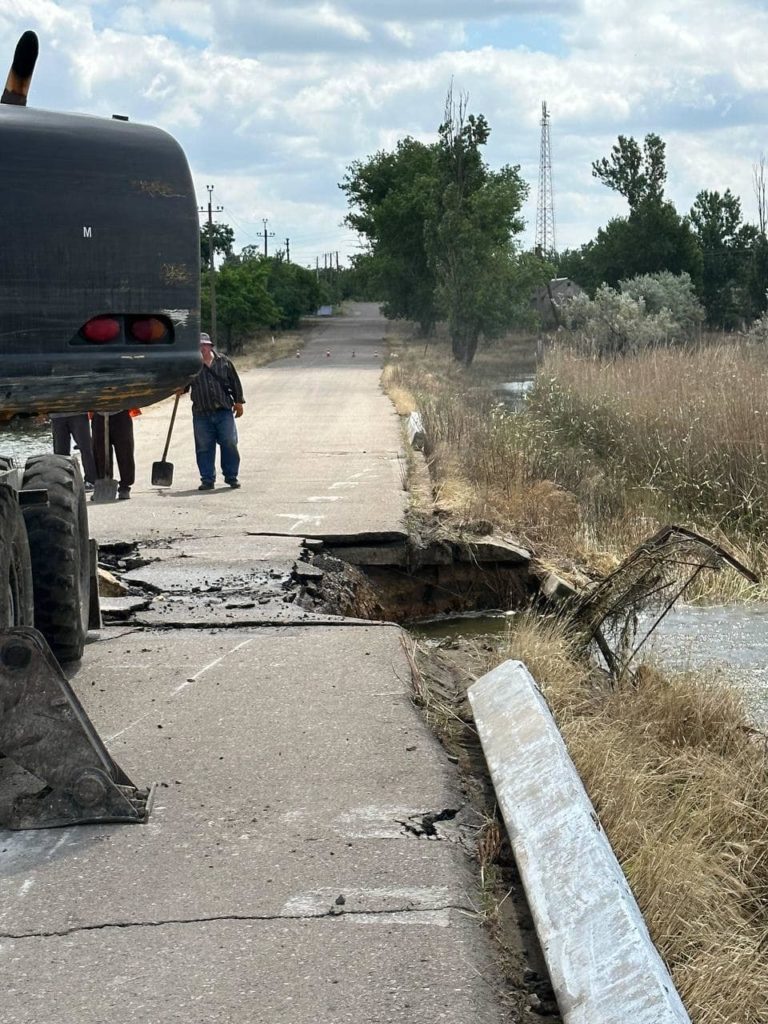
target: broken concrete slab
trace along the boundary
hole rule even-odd
[[[540,590],[543,596],[550,600],[563,600],[576,597],[579,594],[577,588],[567,581],[552,571],[546,573],[541,584]]]
[[[139,611],[143,610],[149,607],[152,601],[152,597],[142,596],[123,596],[121,597],[101,597],[100,602],[101,613],[104,618],[113,618],[124,619]]]
[[[407,566],[409,559],[409,547],[404,541],[393,544],[337,546],[326,546],[324,553],[354,565]]]
[[[493,562],[514,564],[527,562],[531,561],[531,552],[518,544],[508,540],[488,536],[469,541],[464,541],[454,544],[457,557],[463,561],[475,561],[483,563]]]
[[[310,563],[301,561],[296,561],[293,567],[293,576],[297,579],[303,582],[308,582],[314,580],[320,580],[324,575],[324,570]]]
[[[109,571],[99,566],[97,570],[98,590],[100,596],[113,598],[125,596],[129,593],[128,587]]]

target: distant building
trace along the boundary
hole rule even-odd
[[[550,280],[546,286],[538,290],[533,297],[532,304],[540,318],[542,326],[548,328],[560,326],[561,321],[561,308],[576,296],[583,293],[583,289],[577,284],[568,278],[555,278]]]

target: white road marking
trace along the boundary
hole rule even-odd
[[[47,855],[47,859],[50,859],[58,850],[62,846],[66,843],[70,836],[70,831],[66,830],[55,844],[50,850]]]
[[[306,499],[309,502],[332,502],[340,500],[338,496],[311,496]]]
[[[253,639],[247,639],[234,647],[221,656],[211,662],[198,671],[195,675],[190,677],[171,692],[173,697],[190,685],[197,681],[205,672],[219,664],[227,657],[236,651],[251,643]]]
[[[291,525],[290,532],[292,533],[305,523],[313,523],[318,527],[325,517],[321,515],[317,516],[301,515],[283,513],[279,513],[276,517],[296,520],[292,526]]]
[[[236,645],[230,650],[206,665],[202,668],[194,675],[189,677],[181,684],[171,691],[170,699],[176,696],[198,680],[203,674],[220,663],[226,658],[238,650],[251,643],[253,639],[248,639]],[[152,714],[157,713],[155,708],[143,714],[119,731],[111,735],[106,737],[106,742],[111,742],[139,724]]]

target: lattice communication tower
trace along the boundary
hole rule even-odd
[[[535,246],[537,251],[544,255],[554,255],[556,251],[554,206],[551,161],[550,117],[545,100],[542,105],[540,159]]]

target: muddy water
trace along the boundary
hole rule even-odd
[[[651,654],[672,669],[712,669],[718,678],[742,690],[753,721],[759,728],[768,728],[768,604],[698,607],[681,605],[667,615],[643,649],[643,655]],[[504,636],[514,625],[513,613],[498,612],[445,618],[409,625],[410,633],[429,644],[449,643],[453,638],[472,639],[485,635]]]
[[[27,458],[34,455],[52,452],[52,438],[49,424],[37,425],[25,419],[0,427],[0,456],[13,456],[23,466]]]
[[[407,624],[408,631],[415,637],[423,641],[429,646],[439,646],[444,642],[459,637],[466,639],[490,635],[503,637],[512,627],[515,612],[505,612],[500,611],[485,611],[481,614],[471,613],[441,617]]]
[[[530,374],[518,379],[497,385],[494,389],[496,395],[508,411],[519,412],[525,407],[525,401],[528,394],[533,385],[534,378]]]
[[[677,668],[699,668],[712,667],[723,680],[743,690],[751,716],[759,727],[768,728],[768,604],[698,607],[681,605],[669,613],[647,645],[653,653],[665,663]]]

